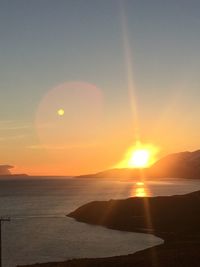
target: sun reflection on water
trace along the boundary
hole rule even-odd
[[[136,182],[132,188],[131,193],[131,197],[146,197],[151,196],[151,193],[148,187],[146,186],[148,185],[143,182]]]

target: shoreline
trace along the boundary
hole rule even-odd
[[[152,234],[164,240],[164,243],[142,250],[132,254],[103,258],[81,259],[73,259],[62,262],[54,262],[28,265],[26,266],[45,267],[96,267],[133,267],[131,266],[143,267],[199,267],[200,257],[200,190],[189,194],[161,197],[130,198],[124,200],[94,201],[84,205],[67,215],[78,221],[95,225],[100,225],[114,230]],[[147,215],[151,216],[151,227],[149,227]],[[148,203],[149,214],[145,207]]]

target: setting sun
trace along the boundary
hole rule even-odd
[[[150,145],[145,145],[138,143],[136,145],[131,147],[126,153],[124,158],[118,165],[117,163],[117,168],[146,168],[152,165],[157,159],[156,155],[157,155],[158,150],[155,146],[148,144]]]
[[[148,163],[150,159],[150,151],[144,149],[141,149],[133,151],[132,156],[129,161],[128,164],[131,167],[137,167],[135,168],[140,167],[138,168],[143,167],[141,168],[148,166]]]

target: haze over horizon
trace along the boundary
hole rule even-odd
[[[200,148],[198,119],[200,115],[199,99],[200,95],[199,85],[200,57],[199,51],[200,43],[200,2],[195,0],[143,1],[90,0],[80,1],[26,0],[2,1],[0,11],[1,55],[0,78],[0,139],[1,155],[0,164],[10,164],[16,166],[14,171],[31,174],[74,175],[94,172],[107,169],[121,161],[127,150],[139,140],[144,144],[152,144],[159,148],[158,158],[169,153],[184,151],[193,151]]]

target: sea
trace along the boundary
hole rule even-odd
[[[48,262],[62,261],[75,258],[83,258],[106,257],[121,255],[126,255],[153,246],[163,243],[163,240],[153,235],[138,233],[123,232],[78,222],[66,215],[80,206],[94,200],[98,200],[121,199],[131,197],[175,195],[189,193],[200,189],[200,181],[196,180],[173,179],[173,178],[156,181],[149,181],[143,182],[135,180],[124,181],[104,179],[81,179],[58,177],[29,177],[25,179],[19,177],[15,180],[10,178],[0,179],[0,215],[4,218],[10,217],[10,221],[2,222],[2,266],[9,267],[20,265]]]

